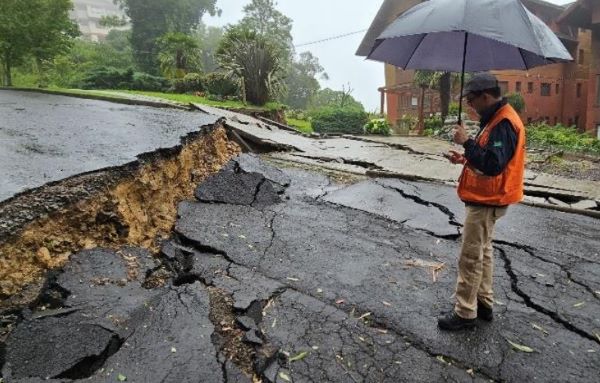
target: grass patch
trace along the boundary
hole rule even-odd
[[[290,118],[286,118],[288,125],[289,125],[296,128],[300,131],[304,133],[311,133],[313,132],[312,125],[310,121],[296,119]]]
[[[530,147],[536,147],[549,148],[569,152],[573,152],[600,155],[600,141],[589,134],[583,133],[578,133],[576,129],[572,127],[566,127],[562,125],[551,126],[543,123],[532,124],[527,127],[527,142]]]
[[[282,109],[282,105],[275,102],[270,102],[262,106],[257,106],[249,104],[245,104],[241,101],[229,100],[220,101],[208,99],[209,98],[186,94],[181,94],[158,92],[124,90],[124,93],[141,95],[155,97],[187,104],[190,103],[194,103],[217,107],[235,109],[255,109],[259,111],[268,110],[277,110]]]

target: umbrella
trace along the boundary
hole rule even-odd
[[[464,89],[464,72],[474,72],[506,69],[527,70],[534,67],[556,63],[572,61],[572,57],[558,38],[543,21],[526,9],[519,0],[429,0],[409,9],[388,26],[376,41],[368,59],[384,62],[405,69],[413,69],[461,72],[461,96]],[[462,117],[462,97],[459,106],[459,125]]]

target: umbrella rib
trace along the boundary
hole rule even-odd
[[[421,38],[418,43],[415,47],[413,51],[408,57],[409,57],[403,68],[405,70],[412,59],[415,53],[423,41],[427,34],[421,34]]]

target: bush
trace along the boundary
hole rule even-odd
[[[414,116],[410,115],[404,114],[397,120],[396,124],[398,128],[402,131],[407,133],[407,135],[410,130],[412,130],[416,127],[418,122],[418,118]]]
[[[453,102],[449,104],[449,110],[448,115],[451,116],[458,116],[459,110],[459,103],[455,102]],[[463,111],[464,113],[464,108]]]
[[[506,96],[507,100],[510,105],[514,108],[517,113],[521,113],[525,108],[525,102],[523,96],[519,93],[511,93],[507,95]]]
[[[298,120],[305,120],[309,119],[305,111],[296,109],[290,109],[286,111],[286,118],[288,118]]]
[[[81,88],[86,89],[126,89],[133,83],[133,69],[121,70],[109,67],[102,67],[89,71],[84,77]]]
[[[157,91],[159,92],[164,91],[169,88],[169,82],[167,79],[140,72],[134,72],[131,84],[130,89],[134,90],[149,91]]]
[[[200,74],[196,73],[188,73],[182,78],[172,80],[171,84],[172,84],[170,91],[181,94],[186,93],[205,92],[204,76]]]
[[[312,126],[315,132],[322,133],[360,134],[362,134],[364,126],[368,121],[367,114],[363,111],[357,109],[341,108],[324,108],[314,112],[312,118]]]
[[[237,96],[239,93],[239,88],[236,82],[228,77],[224,73],[216,72],[205,74],[203,79],[204,83],[205,90],[210,94],[223,97],[225,98],[233,96]]]
[[[574,127],[567,127],[560,124],[552,126],[542,122],[529,125],[527,128],[527,139],[528,145],[533,146],[549,147],[568,151],[581,152],[600,154],[600,140],[597,139],[585,133],[578,133]]]
[[[442,119],[438,116],[434,116],[429,118],[424,119],[424,134],[428,136],[437,135],[438,135],[440,131],[443,127],[444,125]]]
[[[389,122],[384,118],[380,118],[378,119],[373,119],[367,123],[364,127],[365,133],[372,134],[388,136],[391,135],[391,128]]]

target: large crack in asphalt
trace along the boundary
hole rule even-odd
[[[512,263],[505,250],[500,247],[495,247],[499,252],[504,263],[504,268],[511,281],[511,287],[514,293],[515,293],[522,298],[527,306],[549,317],[557,323],[563,326],[568,330],[580,336],[588,339],[599,344],[600,344],[600,340],[594,335],[574,325],[560,316],[559,314],[535,303],[532,298],[519,287],[519,280],[512,267]]]

